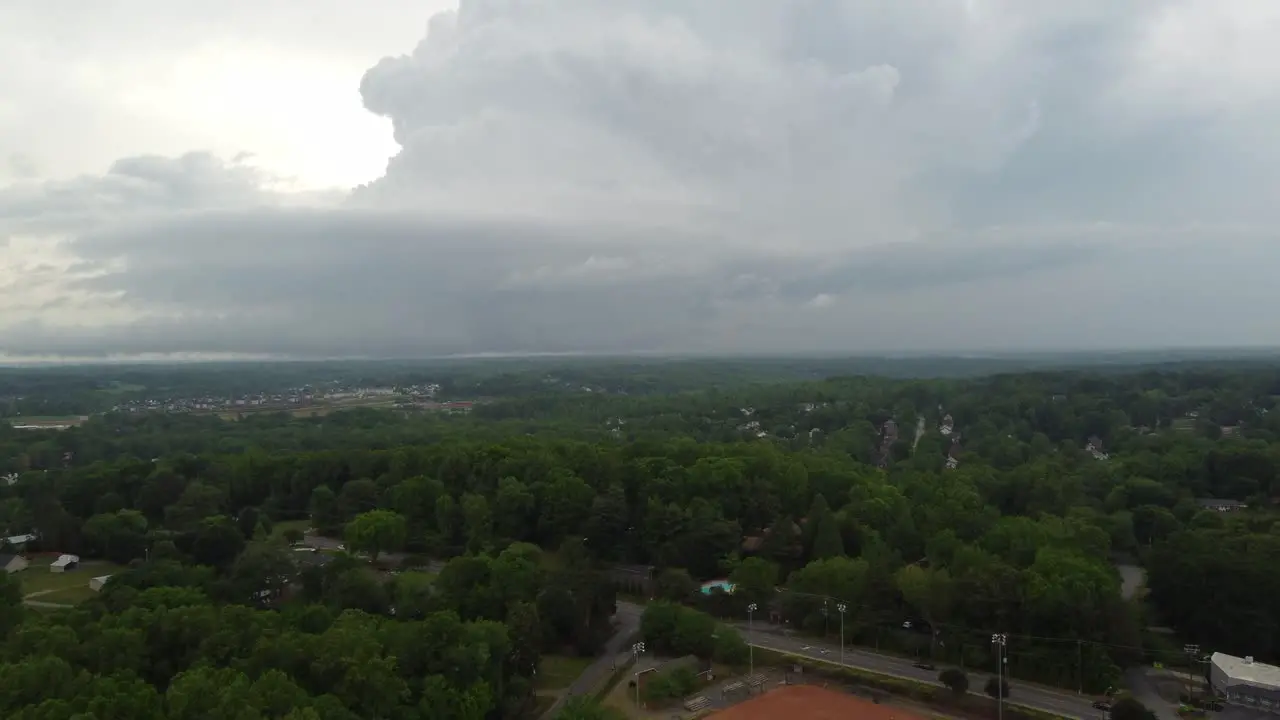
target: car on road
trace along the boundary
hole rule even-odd
[[[937,670],[936,666],[930,663],[926,662],[916,662],[912,664],[915,668],[928,671],[933,671]]]
[[[1110,711],[1112,706],[1110,702],[1102,700],[1097,700],[1092,703],[1092,707],[1097,710]]]

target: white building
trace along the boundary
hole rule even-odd
[[[80,560],[79,556],[67,554],[61,554],[50,566],[50,571],[57,573],[64,572],[67,570],[76,568]]]
[[[101,590],[106,583],[111,577],[111,575],[105,575],[103,576],[95,577],[90,580],[89,585],[90,589],[96,592]]]
[[[1272,713],[1280,714],[1280,667],[1256,662],[1250,657],[1242,658],[1215,652],[1211,657],[1210,680],[1214,692],[1228,703]]]

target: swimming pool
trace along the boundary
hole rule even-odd
[[[713,591],[717,589],[725,593],[730,594],[734,591],[735,585],[726,579],[708,581],[702,584],[701,591],[704,594],[710,595]]]

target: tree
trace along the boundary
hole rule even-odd
[[[837,519],[828,508],[816,521],[817,525],[814,531],[814,538],[811,556],[815,559],[824,559],[838,557],[844,555],[843,541]],[[811,523],[815,521],[811,519]]]
[[[728,579],[734,585],[734,599],[741,598],[742,603],[765,602],[774,596],[779,580],[779,569],[777,565],[764,559],[752,557],[740,561],[730,574]]]
[[[467,493],[462,496],[460,503],[462,509],[467,547],[468,552],[480,552],[488,545],[492,538],[493,520],[489,505],[484,496],[473,493]]]
[[[1156,717],[1155,713],[1147,708],[1139,701],[1131,695],[1125,694],[1116,699],[1112,704],[1109,715],[1110,720],[1152,720]]]
[[[1008,698],[1009,694],[1009,683],[1006,679],[998,678],[995,676],[989,676],[984,686],[984,692],[992,698]]]
[[[20,624],[24,616],[23,597],[20,582],[17,578],[6,572],[0,571],[0,639],[6,637],[10,631]]]
[[[695,598],[699,588],[698,584],[684,568],[665,568],[660,572],[655,580],[655,594],[657,598],[673,602],[687,602]]]
[[[379,553],[400,550],[403,546],[406,538],[407,526],[404,516],[389,510],[372,510],[356,516],[345,528],[344,537],[351,549],[370,553],[372,562],[376,563]]]
[[[966,674],[962,671],[956,668],[947,668],[940,672],[939,677],[939,681],[950,690],[955,696],[963,696],[968,692],[969,686],[969,680]]]
[[[176,502],[165,509],[166,524],[169,528],[180,532],[194,529],[203,519],[218,514],[225,502],[225,492],[218,487],[200,482],[193,482],[185,488]]]

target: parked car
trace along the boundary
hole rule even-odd
[[[1092,707],[1097,710],[1110,711],[1112,706],[1110,702],[1102,700],[1092,702]]]
[[[930,671],[935,671],[937,670],[936,666],[930,663],[921,661],[919,662],[913,663],[913,666],[918,669]]]

